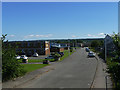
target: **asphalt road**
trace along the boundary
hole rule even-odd
[[[77,49],[77,51],[70,56],[65,59],[64,60],[53,65],[54,69],[49,71],[50,72],[45,73],[41,75],[35,79],[30,81],[27,83],[18,87],[23,88],[90,88],[91,84],[93,80],[97,64],[97,60],[94,58],[87,58],[87,53],[83,48],[81,49]]]

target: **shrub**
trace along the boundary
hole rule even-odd
[[[59,57],[60,59],[60,54],[59,54],[56,52],[53,56],[56,62],[58,59]]]
[[[10,79],[12,79],[25,74],[26,72],[20,64],[18,60],[15,59],[15,54],[16,56],[15,51],[15,47],[13,47],[7,42],[9,41],[4,42],[6,35],[4,36],[3,34],[2,41],[2,81],[6,81]]]
[[[73,52],[73,48],[71,46],[70,48],[70,52]]]

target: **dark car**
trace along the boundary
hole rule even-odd
[[[53,59],[55,58],[51,55],[45,58],[46,59]]]
[[[90,52],[89,48],[84,49],[87,51],[85,52]]]
[[[43,60],[43,64],[49,64],[49,60]]]

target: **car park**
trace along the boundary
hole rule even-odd
[[[88,57],[95,57],[95,53],[91,51],[88,53]]]

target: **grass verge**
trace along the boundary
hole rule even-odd
[[[64,50],[64,56],[60,58],[60,62],[61,61],[68,57],[69,55],[70,53],[70,55],[76,51],[74,49],[73,52],[69,52],[68,50]]]
[[[47,59],[30,59],[29,58],[28,63],[29,63],[42,62]],[[55,60],[53,59],[48,59],[51,63],[52,62]]]
[[[23,64],[21,65],[25,68],[23,69],[27,71],[27,73],[28,73],[33,71],[44,67],[48,65],[49,64]]]
[[[30,59],[29,58],[28,63],[39,62],[41,62],[46,59]]]

